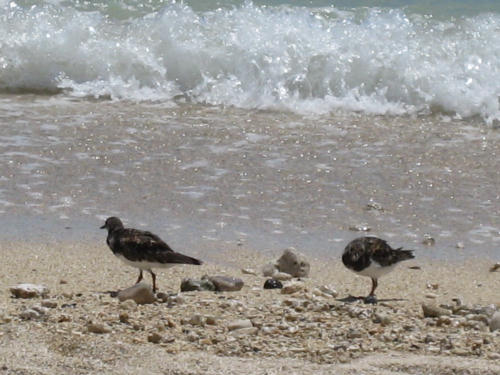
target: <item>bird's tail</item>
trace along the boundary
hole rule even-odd
[[[403,250],[402,248],[398,248],[397,251],[397,259],[398,261],[402,261],[411,259],[415,258],[414,253],[413,255],[414,250]]]
[[[200,260],[183,254],[174,252],[169,254],[169,263],[189,264],[194,265],[200,265],[204,263]]]

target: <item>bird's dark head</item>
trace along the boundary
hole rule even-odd
[[[110,217],[107,219],[106,220],[104,225],[99,228],[102,229],[108,229],[109,232],[113,231],[117,229],[120,229],[124,227],[122,222],[121,221],[118,217]]]

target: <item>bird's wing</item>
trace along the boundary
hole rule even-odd
[[[160,237],[150,232],[130,228],[122,231],[118,237],[118,245],[121,251],[127,259],[135,261],[143,261],[155,263],[171,263],[194,264],[201,264],[201,261],[173,251]]]
[[[402,250],[402,248],[394,249],[389,246],[386,241],[379,239],[371,244],[372,255],[371,256],[373,260],[382,266],[389,266],[397,263],[401,261],[414,258],[411,250]]]

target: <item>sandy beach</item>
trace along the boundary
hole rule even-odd
[[[369,279],[357,276],[344,268],[339,259],[309,258],[311,265],[310,277],[302,280],[303,288],[292,294],[282,294],[279,289],[263,290],[265,278],[260,273],[261,266],[279,256],[279,252],[270,256],[235,244],[220,243],[212,250],[213,259],[200,267],[181,266],[157,273],[160,291],[173,294],[169,301],[137,306],[133,301],[120,302],[109,293],[133,285],[138,271],[124,265],[114,257],[104,243],[43,243],[3,242],[0,246],[3,268],[0,278],[0,372],[8,374],[98,374],[131,374],[140,372],[156,374],[302,374],[306,372],[346,374],[494,374],[499,372],[500,331],[489,332],[486,315],[499,307],[500,272],[489,272],[490,262],[471,260],[463,263],[410,260],[381,280],[378,292],[379,305],[366,305],[361,302],[342,302],[348,295],[365,295],[369,289]],[[203,274],[239,277],[246,283],[239,292],[179,292],[180,281],[186,277],[200,278]],[[23,282],[43,285],[51,289],[47,297],[29,299],[13,298],[8,287]],[[469,312],[464,314],[457,310],[445,317],[423,318],[422,304],[456,306],[458,300]],[[229,323],[239,319],[249,319],[253,326],[251,330],[229,330]],[[88,332],[92,322],[106,326],[106,334]],[[42,315],[28,319],[21,314],[28,309],[40,310]],[[321,292],[322,285],[337,292],[337,297]],[[257,275],[243,274],[242,268],[256,270]],[[150,342],[153,334],[160,338],[157,343]]]

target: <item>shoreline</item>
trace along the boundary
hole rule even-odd
[[[405,262],[380,281],[377,305],[341,302],[345,296],[367,294],[370,284],[369,279],[358,276],[343,267],[339,258],[329,260],[307,257],[311,263],[310,277],[302,280],[303,289],[287,296],[278,290],[261,289],[266,278],[260,275],[260,267],[281,254],[264,254],[236,245],[214,244],[211,260],[201,267],[179,266],[157,272],[159,291],[178,294],[170,302],[139,305],[119,301],[108,293],[134,284],[138,272],[116,260],[105,244],[91,243],[28,244],[0,242],[5,271],[0,278],[0,351],[6,373],[21,371],[26,374],[65,373],[69,365],[78,373],[135,373],[140,370],[162,374],[297,373],[305,372],[350,374],[373,373],[439,373],[469,369],[469,374],[488,374],[500,371],[500,367],[493,363],[500,348],[500,331],[490,332],[484,322],[450,314],[450,321],[423,317],[421,304],[453,305],[458,297],[464,306],[500,306],[500,272],[489,272],[490,262],[470,260],[462,264],[416,260]],[[178,293],[181,280],[186,277],[200,278],[203,274],[232,276],[244,279],[245,285],[240,292],[196,292]],[[26,320],[19,316],[24,310],[40,306],[41,299],[13,299],[8,287],[23,282],[42,284],[51,289],[47,299],[56,307],[44,308],[43,317]],[[252,320],[252,332],[228,330],[228,323],[240,319]],[[91,321],[110,327],[108,333],[97,334],[87,331]],[[324,284],[337,291],[338,295],[335,299],[317,291]],[[147,340],[155,332],[163,339],[157,345]],[[252,268],[258,272],[258,276],[241,273],[241,268]],[[388,324],[377,323],[376,316],[387,316]],[[207,317],[213,318],[214,324],[205,323]],[[421,270],[408,269],[417,264]]]

